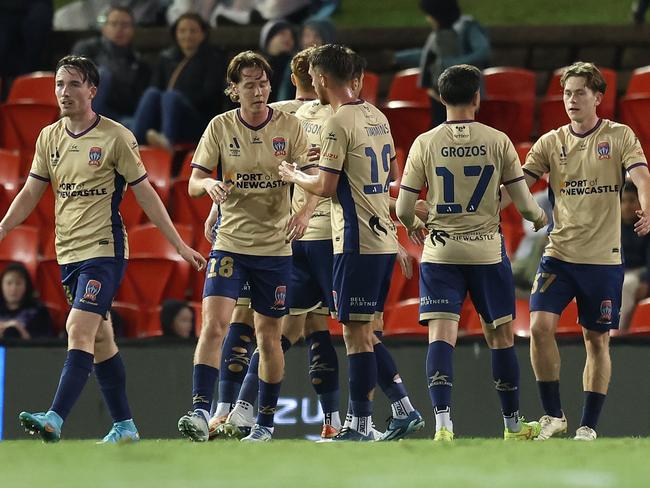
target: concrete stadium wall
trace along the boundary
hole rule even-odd
[[[122,351],[128,374],[128,391],[133,412],[143,438],[177,438],[176,421],[190,407],[193,343],[162,343],[153,341],[149,343],[136,342],[123,345]],[[650,436],[650,384],[648,380],[650,344],[618,342],[612,346],[613,380],[598,431],[601,436]],[[459,343],[455,356],[453,416],[457,437],[499,437],[503,429],[498,400],[491,378],[490,354],[484,342]],[[18,424],[17,416],[20,411],[42,411],[47,409],[57,386],[60,369],[65,357],[65,349],[60,347],[9,347],[6,351],[4,402],[4,439],[20,439],[26,436]],[[319,434],[320,427],[316,397],[308,381],[305,345],[298,345],[288,352],[280,408],[276,418],[276,438],[293,438]],[[418,436],[427,437],[432,435],[433,417],[426,386],[425,369],[426,344],[422,342],[388,340],[387,344],[394,356],[414,404],[425,417],[428,426]],[[63,429],[65,438],[101,438],[110,427],[110,418],[95,381],[92,377]],[[573,341],[561,343],[563,380],[561,386],[562,399],[572,432],[580,420],[582,401],[581,379],[585,352],[581,343]],[[531,419],[539,417],[542,413],[528,356],[528,343],[523,341],[516,346],[522,369],[521,394],[521,412]],[[376,395],[374,421],[381,430],[389,413],[388,402],[380,391]],[[341,368],[341,411],[344,416],[347,401],[346,366],[343,346],[338,345]]]

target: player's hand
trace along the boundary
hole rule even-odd
[[[418,199],[415,204],[415,213],[417,217],[421,220],[426,223],[428,221],[429,207],[428,203],[424,200]]]
[[[424,245],[425,240],[428,233],[426,228],[422,227],[421,228],[410,230],[408,232],[409,237],[412,242],[418,245]]]
[[[309,162],[318,162],[320,158],[320,156],[321,150],[319,146],[313,146],[309,148],[307,156]]]
[[[198,271],[202,271],[206,265],[206,259],[199,253],[193,249],[188,246],[184,244],[180,249],[179,253],[183,259],[192,265],[192,267]]]
[[[536,220],[533,224],[534,231],[536,232],[541,229],[547,226],[548,224],[548,218],[546,214],[546,212],[542,211],[541,216],[540,218]]]
[[[309,218],[301,210],[295,214],[291,215],[286,227],[287,239],[290,242],[302,238],[308,226]]]
[[[295,163],[289,163],[286,161],[282,161],[278,168],[281,179],[286,182],[291,183],[295,183],[297,174],[300,173]]]
[[[634,227],[635,232],[640,236],[644,236],[650,233],[650,217],[642,210],[637,210],[636,213],[638,220],[635,224]]]
[[[216,221],[211,221],[213,220],[209,218],[205,220],[204,227],[204,236],[209,243],[212,244],[214,239],[213,226]]]
[[[232,189],[233,184],[220,181],[216,181],[210,188],[206,189],[207,192],[210,197],[215,203],[220,204],[226,200]]]
[[[405,248],[398,243],[397,260],[400,266],[402,272],[406,279],[411,279],[413,275],[413,258],[408,253]]]

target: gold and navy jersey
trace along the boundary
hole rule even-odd
[[[332,109],[331,105],[322,105],[318,99],[304,104],[295,114],[295,115],[301,122],[309,143],[310,147],[320,147],[322,127],[326,120],[334,113]],[[318,240],[329,240],[332,238],[331,209],[331,198],[328,197],[320,199],[310,219],[309,224],[301,240],[309,241]],[[292,202],[292,211],[295,213],[303,207],[305,202],[305,191],[299,186],[295,184]],[[308,162],[306,167],[312,167]],[[312,165],[318,167],[317,162]]]
[[[56,251],[59,264],[67,264],[100,257],[128,257],[127,235],[118,209],[127,184],[135,185],[147,177],[145,168],[140,158],[136,139],[128,129],[108,118],[97,116],[95,123],[82,133],[74,134],[68,131],[65,125],[66,119],[62,119],[43,129],[38,138],[30,176],[50,183],[55,196]]]
[[[396,229],[390,215],[388,186],[390,182],[390,164],[395,155],[394,145],[387,118],[375,107],[361,99],[341,106],[326,122],[321,131],[321,155],[319,163],[320,170],[338,174],[339,178],[336,193],[332,199],[332,235],[335,254],[349,252],[363,254],[391,254],[397,251]]]
[[[298,109],[304,104],[308,102],[312,101],[312,99],[300,98],[286,100],[273,102],[268,104],[271,108],[282,111],[291,115],[295,115]]]
[[[307,139],[297,118],[281,111],[270,108],[267,119],[257,127],[250,126],[241,117],[239,109],[226,112],[212,119],[205,131],[193,156],[192,167],[210,173],[217,169],[217,179],[233,184],[232,190],[226,201],[221,204],[221,223],[213,249],[251,255],[270,256],[282,256],[291,255],[291,246],[286,240],[286,227],[290,214],[289,185],[280,178],[278,168],[282,161],[295,162],[302,167],[307,155]]]
[[[622,263],[620,193],[624,179],[625,171],[647,163],[641,146],[631,129],[624,125],[601,118],[594,128],[583,134],[576,134],[569,124],[544,134],[533,146],[527,156],[523,171],[539,179],[544,173],[549,173],[549,195],[553,208],[553,224],[545,254],[567,262],[582,264],[618,264]]]
[[[426,224],[429,231],[422,257],[423,262],[454,264],[494,264],[502,261],[502,236],[499,228],[500,216],[500,185],[513,183],[524,179],[518,156],[512,143],[504,133],[476,121],[452,121],[443,124],[419,136],[411,147],[401,182],[401,189],[418,193],[424,186],[428,187],[426,200],[431,210]]]

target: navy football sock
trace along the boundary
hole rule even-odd
[[[259,425],[271,428],[273,427],[274,416],[280,392],[281,383],[267,383],[260,379],[259,382],[259,403],[258,414],[255,422]]]
[[[500,399],[502,412],[504,416],[509,417],[518,412],[519,408],[519,385],[520,373],[519,366],[514,346],[502,349],[491,349],[492,363],[492,371],[496,389]]]
[[[543,408],[546,414],[554,417],[561,418],[563,414],[562,411],[560,397],[559,380],[557,381],[538,381],[537,384]]]
[[[400,377],[394,359],[384,344],[380,342],[374,345],[375,356],[377,363],[377,379],[380,387],[392,403],[397,402],[408,395]]]
[[[593,429],[596,428],[598,421],[606,396],[605,394],[597,393],[598,392],[585,391],[583,412],[580,426],[587,426]]]
[[[448,343],[444,341],[435,341],[429,344],[426,360],[426,370],[428,381],[428,389],[432,404],[435,410],[440,410],[449,409],[451,405],[451,397],[453,382],[453,354],[454,348]]]
[[[232,323],[229,328],[223,343],[221,365],[219,377],[219,388],[218,402],[223,403],[235,404],[242,384],[248,370],[251,355],[254,344],[254,329],[248,325],[243,323]]]
[[[126,420],[132,419],[132,415],[129,406],[126,393],[126,375],[124,366],[119,351],[111,358],[102,362],[95,364],[95,374],[103,396],[114,422],[118,422]]]
[[[208,365],[202,364],[196,364],[193,368],[193,388],[192,393],[193,397],[192,401],[194,410],[200,409],[209,412],[216,381],[219,373],[218,369]]]
[[[377,380],[377,366],[374,352],[365,352],[348,355],[349,364],[350,392],[351,405],[354,417],[368,417],[372,415],[373,403],[370,397],[371,391],[375,388]]]
[[[93,365],[93,355],[84,351],[73,349],[68,351],[66,359],[62,370],[58,387],[50,410],[55,411],[64,421],[79,397],[92,371]]]
[[[324,413],[339,411],[339,379],[338,360],[335,348],[334,348],[329,331],[318,331],[309,335],[306,339],[308,347],[309,371],[312,385],[318,396],[322,409]]]
[[[257,349],[252,355],[249,368],[242,385],[239,395],[238,400],[254,405],[258,395],[259,383],[258,370],[259,372],[259,352]],[[283,352],[286,352],[291,346],[290,341],[285,336],[281,336],[281,344]]]

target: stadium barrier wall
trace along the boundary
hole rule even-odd
[[[122,344],[121,350],[127,369],[128,392],[134,416],[143,438],[178,438],[176,420],[190,408],[193,343],[161,343],[155,341],[149,344],[136,342]],[[453,416],[456,434],[460,437],[498,437],[502,435],[503,427],[497,394],[494,389],[491,373],[490,353],[483,341],[460,342],[456,349],[454,371]],[[648,379],[648,356],[650,344],[634,342],[612,344],[613,378],[598,430],[600,436],[646,436],[650,434],[650,383]],[[0,403],[0,412],[4,409],[4,439],[19,439],[27,437],[16,420],[19,411],[42,411],[48,407],[57,386],[59,373],[65,358],[65,348],[58,347],[10,347],[6,349],[4,404]],[[276,438],[299,438],[318,435],[320,431],[320,420],[317,401],[307,374],[307,351],[305,345],[297,345],[287,353],[286,374],[276,418]],[[425,342],[386,340],[387,344],[397,363],[414,405],[425,417],[428,426],[417,437],[431,437],[434,423],[427,388],[425,369],[426,346]],[[64,438],[101,438],[109,429],[110,419],[95,380],[92,376],[64,427]],[[562,357],[562,373],[561,394],[571,433],[575,430],[580,419],[583,398],[581,381],[585,355],[584,346],[577,341],[562,342],[560,346]],[[521,366],[521,413],[531,419],[539,417],[542,413],[528,356],[528,341],[520,341],[516,346]],[[341,415],[344,419],[347,402],[346,360],[343,344],[337,344],[341,372]],[[376,394],[374,422],[380,430],[384,428],[384,420],[389,414],[388,401],[378,389]],[[0,363],[0,387],[4,365]],[[4,350],[0,346],[0,360]]]

